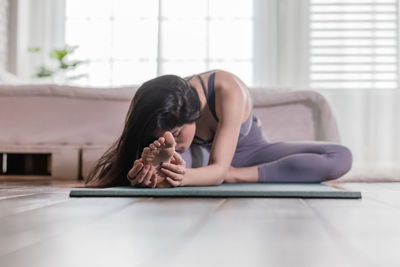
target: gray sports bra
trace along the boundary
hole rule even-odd
[[[205,95],[207,103],[213,116],[216,120],[217,122],[219,121],[216,113],[215,106],[215,89],[214,91],[215,77],[216,73],[214,72],[209,76],[208,83],[208,90],[207,90],[204,82],[200,75],[196,75],[199,79]],[[253,114],[252,115],[253,111],[251,111],[251,113],[248,119],[243,123],[242,123],[240,131],[240,136],[246,136],[249,132],[251,127]],[[204,139],[197,136],[194,136],[193,144],[194,143],[200,145],[208,145],[212,144],[214,137],[213,137],[209,140],[204,140]]]

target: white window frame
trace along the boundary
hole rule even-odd
[[[359,32],[364,32],[372,36],[358,37],[358,39],[366,40],[372,43],[368,48],[384,48],[384,46],[373,44],[376,40],[381,41],[380,37],[373,36],[380,33],[395,31],[397,36],[393,39],[397,41],[395,48],[397,50],[394,54],[378,53],[374,50],[364,55],[365,60],[372,60],[365,63],[359,62],[351,62],[347,63],[335,62],[327,64],[331,66],[356,65],[361,65],[368,66],[372,69],[380,65],[389,65],[396,66],[396,71],[392,73],[397,77],[393,80],[388,80],[376,78],[375,75],[387,75],[392,71],[384,70],[368,71],[368,74],[365,74],[366,78],[354,79],[356,75],[363,76],[363,71],[357,70],[345,72],[341,71],[329,71],[322,75],[318,76],[318,71],[314,72],[310,71],[310,74],[316,73],[317,79],[310,81],[310,87],[314,90],[374,90],[392,90],[398,88],[399,78],[399,37],[398,0],[397,3],[397,9],[396,28],[386,28],[376,27],[375,22],[382,22],[379,20],[371,19],[371,28],[360,29]],[[393,7],[393,3],[383,3],[370,1],[360,2],[351,1],[340,3],[332,3],[318,2],[313,5],[310,0],[309,9],[313,7],[335,6],[339,7],[356,5],[357,6],[369,8],[376,6],[380,7],[385,6]],[[387,12],[393,11],[357,11],[347,11],[348,14],[358,13],[362,15],[366,14],[381,15]],[[386,57],[389,56],[395,56],[390,59],[396,58],[395,64],[388,62],[375,62],[375,57]],[[351,86],[347,87],[340,86],[340,83],[355,83],[363,82],[366,84],[370,83],[370,86],[364,87]],[[396,88],[384,87],[383,85],[375,87],[374,83],[387,82],[392,82],[397,84]],[[343,52],[338,52],[338,56],[344,58],[353,56],[359,60],[361,55],[355,52],[352,54],[343,54]],[[313,81],[316,84],[330,83],[338,88],[329,88],[322,86],[313,86]],[[330,54],[324,55],[319,53],[312,55],[316,58],[337,56],[336,54]],[[333,31],[338,31],[346,33],[351,29],[333,28]],[[323,31],[312,31],[310,23],[310,36],[313,32],[318,33],[330,33]],[[337,75],[338,78],[323,78],[327,74],[333,76]],[[310,55],[309,60],[309,70],[313,66]],[[342,38],[329,35],[328,39]],[[357,19],[350,19],[351,22],[357,23]],[[341,74],[348,75],[344,80]],[[313,48],[310,43],[309,52]],[[354,38],[345,37],[345,40]],[[315,66],[321,65],[317,63],[313,65]],[[324,19],[320,21],[324,24]],[[357,32],[358,28],[353,31]],[[322,62],[323,65],[328,63]],[[347,46],[342,47],[347,49]],[[321,38],[327,38],[323,36]],[[340,18],[338,21],[341,22]]]
[[[295,89],[305,89],[309,87],[309,0],[254,0],[254,17],[255,25],[253,29],[253,87],[289,87]],[[36,63],[29,60],[31,55],[26,51],[28,46],[39,46],[47,49],[64,46],[64,26],[65,0],[12,0],[10,4],[9,65],[8,69],[22,78],[29,78]],[[158,74],[163,72],[159,69]],[[159,49],[162,45],[158,43]]]

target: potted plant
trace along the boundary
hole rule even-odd
[[[36,70],[33,76],[37,79],[43,79],[47,80],[51,79],[52,82],[59,83],[67,83],[70,81],[78,79],[87,76],[87,74],[70,75],[68,74],[71,70],[75,70],[78,66],[86,62],[81,60],[69,61],[68,56],[72,54],[79,46],[70,46],[66,45],[60,49],[53,49],[49,52],[50,62],[55,61],[54,67],[50,67],[42,63],[42,64],[36,67]],[[41,53],[42,49],[39,47],[31,47],[27,49],[31,53]]]

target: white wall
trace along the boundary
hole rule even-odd
[[[5,69],[7,64],[7,60],[8,34],[8,14],[9,0],[0,0],[0,69]]]

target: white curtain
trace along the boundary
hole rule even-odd
[[[327,98],[331,105],[337,120],[342,143],[347,146],[352,150],[354,159],[353,168],[344,178],[354,180],[378,181],[379,180],[400,180],[400,112],[400,90],[321,90],[319,92]]]
[[[39,65],[47,63],[49,59],[48,52],[55,47],[62,47],[64,44],[64,20],[65,6],[64,0],[13,0],[10,3],[13,7],[10,15],[12,23],[11,27],[15,31],[13,40],[10,40],[11,44],[9,54],[9,60],[12,64],[10,70],[20,78],[27,80],[31,79],[34,72],[34,68]],[[28,47],[39,47],[45,52],[38,56],[28,52]]]
[[[390,90],[332,89],[318,90],[329,102],[337,120],[342,144],[350,148],[353,154],[353,169],[341,179],[349,181],[351,180],[376,181],[400,180],[400,88]],[[290,87],[296,90],[309,90],[308,83],[308,53],[307,44],[308,40],[307,23],[308,0],[299,1],[279,0],[279,18],[278,31],[280,35],[278,39],[279,55],[280,60],[278,77],[279,87]]]
[[[8,25],[7,20],[8,22],[8,17],[7,13],[9,7],[8,2],[8,0],[0,0],[0,71],[5,69],[7,64],[7,59],[8,41],[7,43],[8,37]]]

